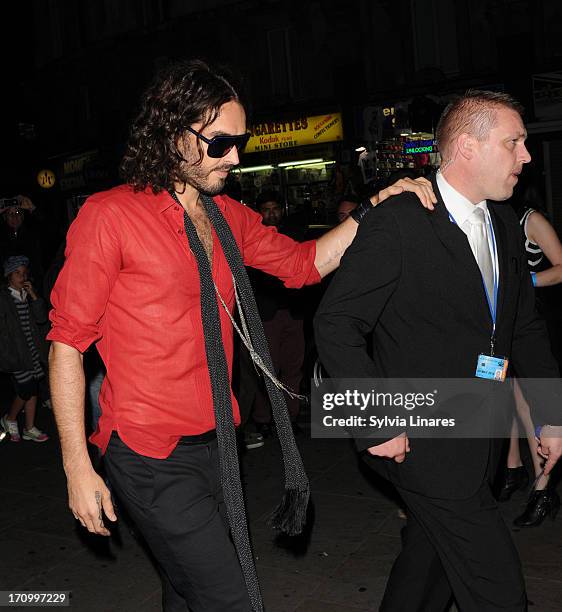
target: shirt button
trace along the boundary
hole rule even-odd
[[[177,233],[181,235],[182,233],[183,235],[183,231],[182,229],[178,229],[177,232]]]
[[[175,211],[179,211],[180,209],[180,207],[179,206],[175,206],[174,209]]]

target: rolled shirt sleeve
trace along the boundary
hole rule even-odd
[[[51,294],[52,309],[49,315],[52,326],[47,339],[63,343],[73,347],[82,352],[101,337],[102,323],[110,293],[121,267],[121,251],[116,230],[118,226],[119,217],[111,208],[110,204],[101,196],[91,196],[83,206],[68,231],[64,265],[58,277]]]

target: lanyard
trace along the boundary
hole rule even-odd
[[[492,333],[490,341],[491,355],[494,355],[495,332],[496,326],[498,295],[499,283],[498,256],[495,235],[489,211],[487,209],[486,214],[487,224],[489,228],[492,243],[493,255],[493,293],[494,299],[492,303],[483,277],[481,272],[483,286],[491,316],[493,325],[492,329]],[[458,226],[458,225],[452,214],[448,211],[449,219]]]

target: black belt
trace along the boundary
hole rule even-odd
[[[195,435],[183,436],[179,439],[178,444],[193,445],[206,444],[216,439],[216,428],[203,433]]]

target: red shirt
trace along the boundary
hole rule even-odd
[[[68,231],[65,263],[52,292],[51,330],[47,339],[67,344],[83,352],[94,342],[108,370],[100,394],[102,417],[90,440],[105,452],[112,431],[116,430],[127,445],[141,455],[164,459],[171,453],[181,436],[198,434],[216,428],[200,310],[200,287],[197,263],[189,248],[183,221],[184,210],[165,192],[155,195],[149,190],[135,193],[130,186],[120,186],[89,198]],[[226,196],[217,196],[215,200],[233,233],[245,264],[279,277],[287,287],[297,288],[321,280],[314,263],[316,249],[314,241],[299,243],[262,224],[260,215]],[[232,276],[214,229],[212,274],[221,295],[232,313],[234,304]],[[224,309],[219,302],[222,336],[230,374],[233,356],[233,327]],[[238,405],[231,391],[235,423],[240,421]]]

